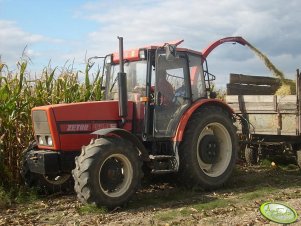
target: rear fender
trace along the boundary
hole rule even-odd
[[[234,110],[228,105],[224,102],[218,99],[202,99],[198,101],[197,101],[183,114],[176,131],[176,133],[173,139],[174,142],[178,142],[182,141],[185,129],[190,118],[192,116],[194,112],[203,107],[206,106],[212,105],[219,106],[227,111],[230,115],[234,114]],[[207,113],[210,114],[210,112]]]
[[[92,133],[92,134],[100,136],[103,136],[116,135],[116,136],[124,138],[126,140],[130,141],[134,146],[138,148],[141,153],[141,154],[143,161],[150,161],[148,152],[142,142],[134,135],[126,130],[117,128],[107,128],[109,129],[104,129],[98,130]]]

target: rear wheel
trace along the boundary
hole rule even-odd
[[[258,151],[255,149],[248,146],[246,146],[245,151],[245,159],[247,163],[247,164],[252,165],[257,164],[259,162],[259,158]]]
[[[237,140],[236,129],[233,124],[233,122],[228,113],[218,107],[213,106],[209,106],[194,114],[191,118],[186,128],[183,141],[180,145],[179,156],[180,154],[180,167],[179,171],[182,179],[188,186],[201,186],[205,189],[213,189],[221,186],[229,178],[234,167],[237,153],[238,142]]]
[[[134,149],[133,145],[120,138],[102,138],[96,140],[88,146],[83,147],[81,155],[76,160],[76,167],[73,171],[73,176],[75,180],[75,190],[79,199],[83,202],[86,203],[96,204],[98,206],[104,206],[111,208],[125,204],[136,191],[139,187],[142,175],[142,163],[138,155],[138,151]]]
[[[54,175],[44,175],[35,173],[30,171],[27,161],[30,152],[34,152],[34,150],[37,146],[35,142],[32,142],[29,146],[24,152],[24,154],[22,164],[21,175],[23,179],[26,186],[36,188],[40,194],[50,194],[59,192],[63,192],[63,193],[72,191],[73,189],[73,180],[71,174],[65,173],[66,174]]]

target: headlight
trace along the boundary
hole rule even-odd
[[[46,139],[47,144],[50,146],[54,145],[53,144],[53,142],[51,136],[47,136]]]
[[[42,137],[40,135],[38,138],[38,141],[40,145],[44,145],[44,142]]]
[[[48,146],[53,146],[53,141],[51,135],[47,136],[39,135],[37,136],[38,142],[39,145]]]

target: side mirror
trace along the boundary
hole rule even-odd
[[[176,56],[176,45],[173,45],[167,44],[165,47],[166,60],[170,61],[174,60],[174,59]]]

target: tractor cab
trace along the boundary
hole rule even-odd
[[[207,97],[207,89],[209,85],[209,80],[205,85],[205,78],[202,63],[203,62],[201,53],[185,49],[174,49],[173,53],[167,50],[171,45],[167,44],[165,47],[153,46],[135,50],[124,51],[124,71],[126,75],[127,100],[135,103],[135,111],[137,118],[134,133],[142,136],[144,140],[155,138],[169,138],[173,137],[181,117],[183,114],[196,100]],[[105,66],[106,78],[105,100],[119,100],[118,71],[119,73],[119,59],[116,53],[107,57]]]

